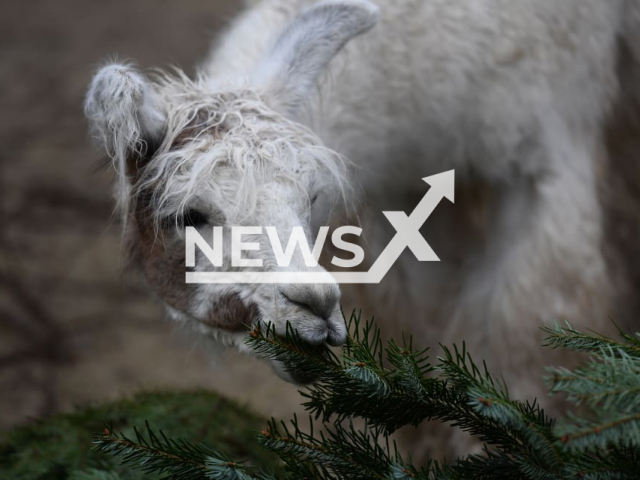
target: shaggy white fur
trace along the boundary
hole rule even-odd
[[[393,233],[380,210],[411,210],[424,192],[421,177],[456,168],[457,206],[441,205],[423,231],[443,262],[421,265],[407,252],[380,286],[346,290],[345,308],[366,304],[393,331],[409,329],[424,343],[468,341],[469,351],[503,373],[515,396],[541,394],[542,365],[548,362],[539,346],[540,326],[560,319],[598,329],[608,322],[611,285],[601,248],[601,210],[596,193],[597,163],[603,155],[603,125],[623,83],[616,62],[621,37],[637,53],[640,10],[635,0],[479,0],[474,2],[365,0],[264,0],[244,12],[221,37],[195,82],[180,74],[148,81],[128,65],[109,65],[98,72],[87,95],[86,112],[124,179],[118,195],[129,223],[136,222],[139,201],[159,226],[167,219],[181,226],[196,215],[200,230],[215,225],[274,225],[283,239],[293,226],[302,224],[310,235],[321,225],[355,215],[335,206],[345,203],[355,209],[364,230],[369,259],[373,262]],[[203,330],[243,349],[242,334],[210,327],[216,299],[236,295],[260,313],[253,320],[273,321],[281,333],[289,320],[308,341],[338,344],[344,340],[336,286],[200,286],[187,294],[154,279],[174,316],[196,322]],[[138,250],[151,249],[154,241],[140,234],[132,240]],[[183,244],[166,242],[164,254],[175,257]],[[269,253],[257,253],[268,269],[277,267]],[[144,270],[152,279],[160,274],[148,258]],[[201,258],[195,270],[211,268]],[[306,269],[299,257],[291,268]]]

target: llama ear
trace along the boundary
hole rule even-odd
[[[95,136],[102,142],[107,152],[114,160],[122,176],[127,174],[127,161],[131,158],[137,158],[146,153],[149,145],[158,142],[163,132],[166,119],[160,107],[156,92],[144,76],[128,65],[111,64],[101,68],[94,77],[90,85],[85,102],[85,113],[91,124],[91,129]]]
[[[343,47],[351,39],[370,30],[378,21],[379,8],[367,0],[325,0],[304,11],[296,17],[278,39],[268,54],[259,64],[252,77],[253,84],[258,90],[267,91],[270,97],[274,97],[278,107],[285,109],[289,113],[294,113],[301,103],[308,98],[316,81],[329,62]]]

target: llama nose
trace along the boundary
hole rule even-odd
[[[317,316],[327,321],[334,312],[338,304],[340,296],[340,292],[338,288],[335,284],[291,284],[280,288],[280,292],[289,302],[311,311]]]
[[[336,284],[288,284],[280,287],[280,293],[287,301],[299,307],[312,313],[326,322],[326,341],[331,345],[337,346],[343,344],[346,340],[346,328],[339,308],[340,290]]]

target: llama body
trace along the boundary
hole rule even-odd
[[[602,124],[616,91],[615,65],[620,4],[578,0],[566,2],[510,1],[454,2],[381,2],[380,24],[365,35],[352,40],[330,65],[318,84],[319,93],[298,119],[311,127],[323,141],[355,163],[351,179],[361,190],[367,210],[360,215],[370,259],[376,257],[394,232],[379,212],[391,209],[411,210],[426,188],[419,178],[455,167],[459,194],[468,185],[482,184],[490,189],[484,231],[472,233],[475,245],[463,238],[474,227],[455,213],[455,207],[444,207],[453,215],[437,214],[425,234],[443,260],[443,266],[423,265],[407,252],[382,285],[369,288],[370,299],[365,302],[382,321],[413,318],[401,327],[437,341],[466,341],[476,345],[475,354],[495,359],[518,394],[539,394],[539,373],[522,374],[530,368],[539,371],[541,364],[530,357],[540,341],[539,326],[561,319],[597,326],[607,321],[609,286],[601,248],[601,216],[596,193],[595,170],[601,152]],[[314,2],[264,1],[236,23],[203,67],[216,90],[248,77],[301,7]],[[358,291],[349,297],[354,307],[362,304]],[[424,318],[415,318],[415,311],[425,312]],[[527,345],[522,354],[516,345]]]
[[[624,16],[632,2],[592,0],[377,1],[381,13],[367,1],[333,1],[267,0],[249,9],[230,27],[203,66],[199,80],[163,79],[151,83],[126,65],[107,66],[96,75],[87,98],[87,113],[123,172],[129,173],[119,189],[131,249],[150,282],[175,316],[240,348],[247,325],[262,319],[274,322],[279,332],[289,320],[312,343],[340,344],[345,338],[337,307],[340,295],[336,286],[184,286],[183,241],[166,232],[164,242],[154,242],[163,220],[205,229],[214,224],[276,225],[282,233],[294,225],[303,225],[312,237],[317,226],[357,219],[362,225],[368,261],[373,261],[395,232],[380,213],[383,209],[411,211],[427,188],[420,178],[455,168],[457,205],[440,205],[423,232],[443,262],[423,265],[406,251],[380,286],[345,289],[344,307],[347,311],[365,302],[391,332],[412,331],[422,344],[467,340],[474,356],[486,358],[491,367],[503,373],[515,395],[541,395],[541,372],[540,326],[560,319],[597,329],[607,322],[611,287],[601,248],[601,213],[596,194],[596,169],[603,156],[603,124],[618,94],[617,39],[631,30]],[[341,194],[354,209],[338,209]],[[206,260],[195,269],[210,270]]]

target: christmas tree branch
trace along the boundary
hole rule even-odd
[[[122,434],[114,432],[110,425],[105,428],[104,432],[95,438],[94,445],[100,451],[121,457],[123,463],[139,468],[146,473],[167,474],[174,478],[189,480],[200,480],[204,479],[219,480],[249,480],[258,478],[266,480],[272,478],[264,475],[256,476],[250,475],[243,466],[224,458],[218,453],[203,445],[194,445],[182,440],[175,440],[166,437],[161,430],[157,435],[147,423],[146,428],[146,436],[134,427],[136,439],[132,440]]]
[[[575,369],[553,368],[548,379],[552,393],[565,395],[572,404],[587,408],[587,413],[569,415],[557,422],[546,415],[536,402],[522,402],[510,398],[506,385],[492,376],[484,364],[478,366],[464,347],[442,347],[442,354],[436,364],[430,364],[427,350],[415,349],[410,338],[384,344],[374,322],[361,322],[359,316],[352,315],[349,323],[350,337],[340,357],[328,348],[308,345],[289,327],[284,337],[278,337],[271,326],[251,331],[248,343],[260,356],[281,362],[288,371],[304,373],[319,380],[301,392],[306,399],[304,406],[311,416],[309,433],[302,430],[296,417],[288,424],[272,420],[259,437],[260,445],[278,454],[285,464],[290,479],[379,479],[486,479],[519,478],[537,480],[561,478],[616,479],[636,478],[640,465],[640,340],[638,335],[623,334],[620,341],[596,334],[585,334],[566,326],[547,329],[549,346],[590,353],[590,361]],[[271,477],[250,471],[203,446],[196,446],[155,435],[148,426],[146,437],[136,431],[136,441],[108,432],[97,441],[99,447],[146,471],[170,474],[174,478],[246,479]],[[447,464],[426,459],[419,470],[389,446],[389,435],[403,425],[417,425],[425,420],[439,420],[466,431],[484,443],[484,451]],[[327,431],[314,432],[313,420],[325,423]],[[354,428],[353,419],[363,419],[364,428]]]

